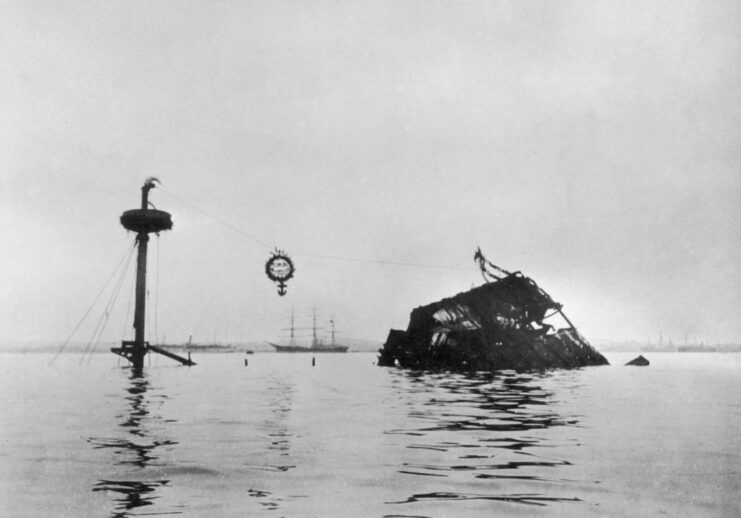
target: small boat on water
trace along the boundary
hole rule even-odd
[[[328,343],[317,337],[316,314],[316,310],[314,310],[312,333],[312,339],[310,344],[304,345],[297,343],[295,336],[294,316],[292,311],[291,318],[290,335],[289,344],[279,344],[268,342],[277,352],[292,353],[342,353],[347,352],[348,346],[336,343],[335,334],[334,320],[330,320],[331,328],[331,339]]]

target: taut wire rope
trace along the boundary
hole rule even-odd
[[[111,312],[119,294],[133,256],[133,250],[128,257],[125,266],[121,269],[121,273],[115,285],[112,293],[105,307],[94,332],[80,360],[81,365],[85,356],[92,345],[88,358],[88,364],[97,348],[110,316]]]
[[[126,312],[124,320],[124,328],[122,332],[122,340],[126,340],[126,330],[131,328],[134,326],[130,326],[129,323],[130,310],[132,305],[132,301],[135,289],[135,283],[132,283],[129,293],[129,298],[126,305]]]
[[[155,285],[155,295],[154,318],[154,332],[155,342],[159,344],[160,338],[158,327],[158,310],[159,294],[160,272],[160,239],[159,233],[157,233],[156,260],[155,274],[156,278]]]
[[[457,270],[463,270],[467,271],[471,268],[465,267],[415,263],[401,261],[379,260],[338,256],[297,252],[290,254],[297,257],[302,257],[322,259],[336,261],[376,264],[394,266],[438,269]],[[159,191],[200,213],[258,244],[267,247],[270,251],[272,247],[263,241],[218,217],[198,207],[193,203],[185,200],[159,187]]]
[[[128,248],[119,262],[109,277],[105,282],[73,330],[65,341],[60,347],[55,355],[51,360],[49,365],[53,364],[57,358],[63,351],[69,343],[72,338],[89,314],[93,307],[118,271],[128,256],[130,256],[135,248],[137,242],[135,242]]]

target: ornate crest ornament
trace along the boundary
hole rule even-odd
[[[286,282],[293,277],[295,270],[292,260],[284,251],[280,250],[276,247],[274,252],[271,253],[271,256],[265,264],[265,272],[269,279],[278,284],[278,294],[283,297],[286,293]]]

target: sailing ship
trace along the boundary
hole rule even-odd
[[[312,332],[312,340],[310,345],[301,345],[297,343],[295,336],[295,330],[296,330],[293,310],[291,314],[290,338],[288,344],[279,344],[268,342],[271,346],[275,348],[276,352],[295,353],[342,353],[347,352],[348,346],[338,344],[335,339],[335,331],[334,320],[330,320],[331,328],[331,341],[328,343],[317,337],[316,310],[314,310]]]

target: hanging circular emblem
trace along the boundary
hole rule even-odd
[[[293,277],[295,270],[292,259],[283,251],[276,248],[265,265],[265,272],[269,279],[278,284],[278,292],[281,297],[286,294],[286,282]]]

